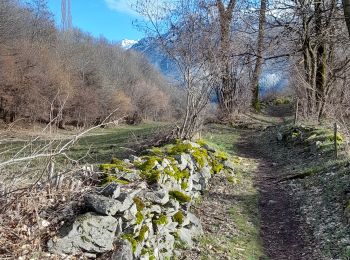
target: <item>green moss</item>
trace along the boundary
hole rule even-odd
[[[207,162],[208,156],[208,151],[202,148],[195,148],[193,152],[192,153],[193,158],[194,158],[199,166],[199,167],[203,168],[204,167],[206,162]]]
[[[143,171],[150,171],[154,169],[157,163],[159,163],[162,159],[160,157],[156,156],[146,156],[142,158],[147,160],[143,163],[139,165],[137,165],[140,170]]]
[[[235,183],[237,183],[237,179],[231,175],[229,175],[228,177],[227,175],[227,180],[231,183],[237,184]]]
[[[148,254],[149,258],[149,260],[156,260],[155,256],[154,255],[154,249],[150,248],[144,248],[141,250],[141,254],[142,256]]]
[[[118,171],[127,172],[131,172],[133,171],[129,168],[130,166],[128,164],[121,160],[116,158],[113,158],[110,164],[104,164],[100,165],[100,170],[106,172],[107,172],[113,169],[117,169]]]
[[[158,218],[153,220],[153,223],[157,225],[164,225],[168,224],[168,220],[166,216],[162,214],[158,216]]]
[[[150,230],[149,229],[147,225],[143,225],[140,230],[138,237],[137,236],[136,241],[141,242],[145,240],[146,233]]]
[[[167,157],[167,158],[170,162],[171,163],[171,167],[169,167],[165,168],[163,172],[168,175],[175,178],[177,180],[189,179],[190,173],[188,169],[181,171],[177,165],[176,160],[172,157]]]
[[[220,163],[215,159],[214,158],[211,162],[212,170],[214,174],[218,174],[219,173],[224,169],[224,165]]]
[[[159,170],[152,170],[152,171],[145,173],[146,179],[148,184],[152,185],[153,184],[158,183],[160,179],[161,173]]]
[[[184,153],[189,153],[192,149],[193,148],[191,144],[189,143],[184,143],[180,141],[177,141],[176,144],[169,148],[168,153],[172,155]]]
[[[138,211],[142,211],[145,207],[145,205],[141,199],[139,197],[135,196],[133,199],[133,200],[136,205]]]
[[[224,161],[228,160],[229,157],[227,153],[222,151],[219,151],[215,153],[215,157],[220,160]]]
[[[120,180],[117,176],[110,174],[105,174],[102,179],[101,182],[102,185],[106,185],[110,183],[114,182],[124,185],[129,184],[129,182],[124,180]]]
[[[181,203],[186,203],[191,201],[191,197],[184,193],[180,191],[174,190],[170,191],[169,190],[169,195],[173,198],[180,202]]]
[[[136,224],[141,224],[144,219],[144,216],[143,215],[139,210],[136,214]]]
[[[115,164],[101,164],[99,168],[100,170],[104,172],[108,172],[112,170],[113,169],[117,168],[117,165]]]
[[[172,218],[173,221],[179,223],[181,225],[183,224],[184,220],[184,216],[182,212],[180,211],[178,211]]]
[[[160,156],[164,155],[164,153],[161,148],[157,147],[152,147],[154,148],[149,149],[150,154],[157,155],[155,156]]]
[[[208,145],[208,144],[204,139],[200,139],[196,141],[196,143],[203,147],[204,146]]]
[[[124,164],[126,163],[121,160],[117,158],[112,158],[111,163],[111,164],[118,165],[126,165]]]
[[[120,237],[124,240],[126,240],[130,242],[132,247],[132,251],[135,252],[136,252],[137,246],[137,241],[133,236],[132,234],[124,234]]]
[[[186,190],[188,187],[188,180],[183,180],[185,181],[182,181],[181,185],[181,189]]]

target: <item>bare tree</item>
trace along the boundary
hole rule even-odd
[[[201,121],[201,113],[208,102],[210,94],[214,85],[214,78],[212,72],[212,66],[209,60],[212,55],[212,37],[207,27],[206,16],[203,16],[203,11],[197,1],[188,1],[182,0],[177,2],[176,5],[156,5],[153,1],[145,0],[137,3],[137,11],[146,18],[139,26],[152,36],[156,38],[162,48],[176,63],[182,77],[181,84],[186,88],[186,105],[185,114],[177,135],[181,139],[190,139],[198,128]]]
[[[231,47],[231,40],[232,28],[231,28],[233,17],[233,11],[236,5],[236,0],[230,0],[226,7],[222,0],[217,0],[216,5],[219,14],[220,36],[219,56],[220,60],[220,71],[221,83],[217,90],[219,105],[220,110],[222,115],[229,115],[233,112],[234,104],[234,93],[232,76],[231,71],[232,58]]]
[[[252,107],[257,110],[260,110],[259,92],[260,90],[259,85],[259,81],[261,74],[263,62],[264,44],[264,42],[266,19],[267,0],[261,0],[260,3],[259,25],[259,29],[258,33],[257,44],[256,60],[254,70],[252,77]]]

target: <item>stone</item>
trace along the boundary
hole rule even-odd
[[[152,205],[149,209],[148,211],[151,213],[155,213],[160,214],[162,210],[160,206],[158,205]]]
[[[193,243],[191,234],[189,230],[190,229],[182,228],[180,229],[179,229],[177,233],[180,241],[187,247],[193,247]]]
[[[122,204],[116,200],[106,197],[102,195],[94,194],[87,194],[85,197],[85,203],[87,207],[92,209],[96,212],[105,215],[115,215],[118,211],[121,208]]]
[[[202,147],[198,144],[194,142],[187,140],[183,141],[184,144],[189,144],[194,148],[198,148]]]
[[[163,205],[167,203],[169,201],[169,197],[168,190],[164,189],[161,189],[157,191],[151,191],[144,194],[144,198],[149,201],[158,204]]]
[[[120,189],[121,191],[120,185],[114,182],[112,182],[103,188],[99,193],[102,195],[107,196],[105,197],[110,197],[114,199],[118,198],[120,194]]]
[[[226,160],[224,163],[224,167],[229,170],[233,172],[235,168],[233,162],[229,160]]]
[[[133,155],[130,155],[129,157],[129,161],[132,163],[137,162],[141,162],[142,161],[141,158]]]
[[[48,241],[48,248],[50,252],[58,254],[74,254],[83,251],[89,253],[103,253],[112,250],[115,234],[119,221],[111,216],[100,216],[92,212],[78,216],[71,225],[64,226],[60,231],[61,237]]]
[[[168,203],[165,205],[167,208],[174,209],[174,211],[178,211],[180,207],[180,203],[176,200],[174,199],[170,199]]]
[[[217,151],[216,148],[215,148],[212,146],[208,144],[204,144],[203,147],[203,148],[212,153],[215,153]]]
[[[123,219],[125,219],[125,220],[130,222],[136,219],[135,218],[137,212],[137,208],[135,204],[133,204],[130,208],[125,211],[123,215]]]
[[[175,155],[174,157],[177,161],[179,165],[180,166],[178,166],[181,171],[187,168],[191,170],[192,169],[194,168],[194,163],[190,154],[187,154],[183,153],[179,155]]]
[[[154,251],[155,251],[155,255],[157,258],[158,259],[169,259],[172,257],[172,253],[174,248],[175,240],[174,236],[173,236],[169,233],[163,232],[165,233],[161,236],[157,236],[156,244],[157,246]],[[157,256],[158,253],[158,258]]]
[[[171,162],[167,159],[165,158],[164,160],[163,158],[162,165],[163,168],[167,168],[167,167],[171,166]]]
[[[208,167],[204,167],[200,170],[199,174],[200,172],[201,176],[207,180],[209,180],[211,177],[211,169]]]
[[[141,180],[141,178],[137,170],[135,170],[131,172],[123,172],[119,173],[120,178],[129,182],[134,182],[140,180]]]
[[[118,210],[119,212],[123,212],[131,207],[134,202],[132,197],[127,193],[124,192],[120,194],[120,196],[116,199],[121,203]]]
[[[190,223],[196,226],[200,226],[201,228],[201,223],[199,219],[193,214],[189,212],[188,211],[187,216],[189,219]]]
[[[133,260],[133,255],[131,242],[121,239],[116,242],[116,248],[112,255],[111,260]]]

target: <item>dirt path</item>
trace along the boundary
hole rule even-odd
[[[271,139],[267,146],[262,144],[263,138],[259,132],[252,130],[242,132],[241,139],[237,145],[238,151],[238,156],[246,157],[257,160],[259,165],[256,173],[255,184],[260,194],[259,203],[259,209],[261,217],[261,233],[265,254],[272,260],[282,260],[286,259],[301,260],[307,260],[320,259],[312,250],[312,242],[308,237],[308,233],[303,221],[298,214],[298,206],[293,199],[293,196],[287,184],[279,182],[283,175],[288,174],[285,169],[290,162],[287,157],[283,163],[276,161],[272,147],[278,144]]]

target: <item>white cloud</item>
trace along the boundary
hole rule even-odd
[[[139,16],[139,14],[132,8],[135,6],[136,2],[136,0],[104,0],[109,9],[135,16]]]

